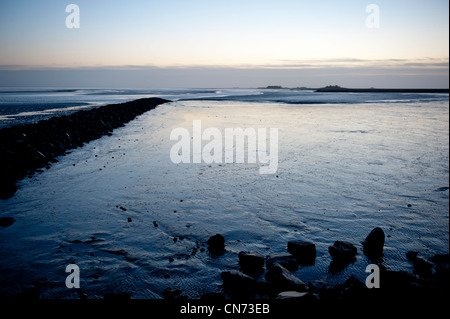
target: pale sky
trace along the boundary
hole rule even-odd
[[[58,84],[99,86],[137,84],[165,87],[195,86],[257,86],[263,83],[293,86],[315,86],[329,83],[357,87],[363,85],[381,87],[448,87],[449,37],[449,2],[445,0],[386,1],[286,0],[259,1],[239,0],[215,1],[209,0],[123,1],[83,0],[61,1],[1,0],[0,8],[0,86],[52,84],[52,80]],[[65,21],[69,14],[65,10],[69,3],[78,4],[80,11],[80,29],[67,29]],[[368,28],[366,6],[373,3],[380,9],[378,28]],[[111,80],[109,70],[128,80],[123,83]],[[77,80],[73,83],[61,77],[71,73]],[[41,79],[33,79],[32,74],[41,74]],[[197,78],[209,74],[208,80]],[[91,74],[90,78],[83,79],[84,74]],[[158,84],[158,75],[164,83]],[[99,83],[92,83],[95,77]]]

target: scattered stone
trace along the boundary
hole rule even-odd
[[[256,280],[247,275],[239,271],[233,270],[228,271],[221,272],[221,276],[223,281],[223,287],[232,293],[237,295],[248,294],[254,291],[256,287]]]
[[[153,221],[153,223],[154,227],[158,227],[158,223],[155,221]]]
[[[208,246],[208,249],[212,252],[219,252],[223,250],[225,246],[225,239],[221,234],[217,234],[210,237],[207,242]]]
[[[429,258],[429,262],[430,261],[436,264],[437,263],[450,263],[450,255],[448,254],[437,254]]]
[[[308,291],[315,293],[319,293],[319,294],[329,289],[329,287],[327,283],[323,281],[319,280],[313,280],[309,282],[308,287]]]
[[[357,251],[356,247],[352,244],[348,242],[340,241],[335,241],[333,246],[329,246],[329,252],[333,259],[334,260],[338,262],[347,262],[352,261],[355,256],[357,252]]]
[[[169,259],[169,262],[173,262],[174,260],[174,258],[173,257],[169,257],[168,261]]]
[[[417,259],[418,253],[417,251],[408,251],[406,254],[407,259],[411,261],[413,261],[416,257]]]
[[[244,273],[254,274],[255,273],[262,272],[263,270],[265,260],[263,256],[259,254],[251,252],[247,252],[241,251],[239,254],[239,263]]]
[[[350,300],[361,299],[367,291],[368,290],[365,284],[358,279],[353,275],[351,275],[342,286],[341,291],[342,295],[346,298]]]
[[[290,271],[294,271],[298,270],[298,262],[296,258],[290,254],[282,253],[280,254],[274,254],[269,256],[266,263],[266,267],[270,270],[274,264],[278,263],[279,264]]]
[[[289,241],[288,244],[288,252],[290,252],[297,260],[301,265],[312,265],[315,263],[316,253],[316,248],[314,243],[309,242],[301,240],[298,240],[294,241]]]
[[[127,209],[121,206],[119,208],[123,211],[127,211]]]
[[[370,232],[363,243],[362,243],[364,248],[363,249],[365,255],[368,256],[372,256],[376,257],[381,255],[383,251],[385,240],[385,236],[384,232],[380,227],[376,227]]]
[[[275,263],[266,274],[265,278],[270,284],[272,288],[275,292],[288,291],[292,290],[294,291],[298,291],[302,292],[306,290],[306,284],[301,280],[293,275],[285,268],[279,264]]]
[[[7,227],[13,224],[16,220],[12,217],[0,217],[0,227]]]
[[[413,262],[414,272],[420,276],[423,277],[427,277],[431,276],[434,265],[421,257],[418,257],[418,253],[410,251],[406,255],[409,260]]]
[[[163,291],[163,295],[165,299],[167,299],[171,300],[175,299],[181,295],[182,291],[180,288],[176,287],[170,287],[172,288],[167,288]]]
[[[132,218],[128,217],[128,222],[132,222]]]

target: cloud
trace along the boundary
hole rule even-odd
[[[149,64],[145,65],[96,65],[76,66],[54,65],[49,66],[43,65],[0,65],[0,70],[56,70],[60,69],[79,70],[138,70],[161,69],[228,69],[232,68],[239,69],[325,69],[340,68],[391,69],[413,68],[416,69],[449,69],[449,58],[440,58],[426,57],[418,59],[401,59],[397,58],[383,59],[362,59],[348,57],[350,58],[308,59],[303,59],[299,60],[287,59],[276,60],[270,63],[262,64],[247,64],[225,65],[203,64],[189,65],[181,64],[162,66]]]

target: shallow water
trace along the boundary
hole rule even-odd
[[[107,292],[129,292],[133,298],[161,298],[163,289],[178,286],[188,297],[197,298],[204,292],[220,290],[220,271],[238,268],[238,252],[251,249],[265,255],[285,252],[289,240],[302,239],[314,242],[318,252],[314,266],[302,267],[294,274],[306,282],[317,279],[335,284],[345,281],[352,273],[362,280],[366,277],[365,268],[370,262],[361,251],[361,242],[374,227],[380,226],[387,234],[383,264],[391,270],[413,270],[404,253],[416,249],[424,257],[448,252],[449,232],[448,189],[449,167],[449,101],[336,104],[298,104],[234,101],[207,101],[197,100],[169,103],[145,114],[113,133],[73,151],[48,169],[20,183],[21,188],[12,199],[0,201],[1,215],[15,217],[16,223],[0,230],[0,280],[2,293],[13,294],[34,284],[39,286],[44,298],[78,298],[78,293],[65,287],[65,267],[73,261],[80,267],[81,287],[90,298],[100,298]],[[173,164],[170,159],[170,149],[175,142],[169,139],[172,128],[183,127],[192,131],[192,120],[202,120],[203,128],[216,127],[222,131],[226,128],[279,128],[279,165],[276,175],[259,175],[259,164],[233,163]],[[347,240],[358,248],[357,261],[337,273],[330,273],[328,247],[336,240]],[[226,252],[218,257],[200,249],[210,236],[222,233],[226,239]]]

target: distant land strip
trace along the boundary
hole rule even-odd
[[[298,91],[305,90],[311,90],[317,92],[330,92],[367,93],[445,93],[449,94],[449,89],[427,88],[372,88],[347,88],[341,87],[337,85],[330,85],[325,87],[319,88],[315,88],[301,87],[291,88],[285,87],[278,85],[270,85],[266,87],[260,87],[257,89],[282,89]]]
[[[327,87],[316,89],[316,92],[334,92],[365,93],[449,93],[449,89],[400,89],[390,88],[392,89],[386,88],[347,88],[337,87],[331,86],[333,87]]]
[[[12,197],[17,189],[16,183],[27,175],[31,174],[44,167],[48,168],[51,162],[57,162],[56,158],[64,154],[70,149],[80,147],[89,142],[105,135],[111,135],[114,129],[123,126],[140,115],[155,108],[159,105],[171,101],[159,98],[144,98],[124,103],[107,105],[92,109],[83,110],[67,115],[56,117],[34,123],[0,129],[0,198],[6,199]]]

